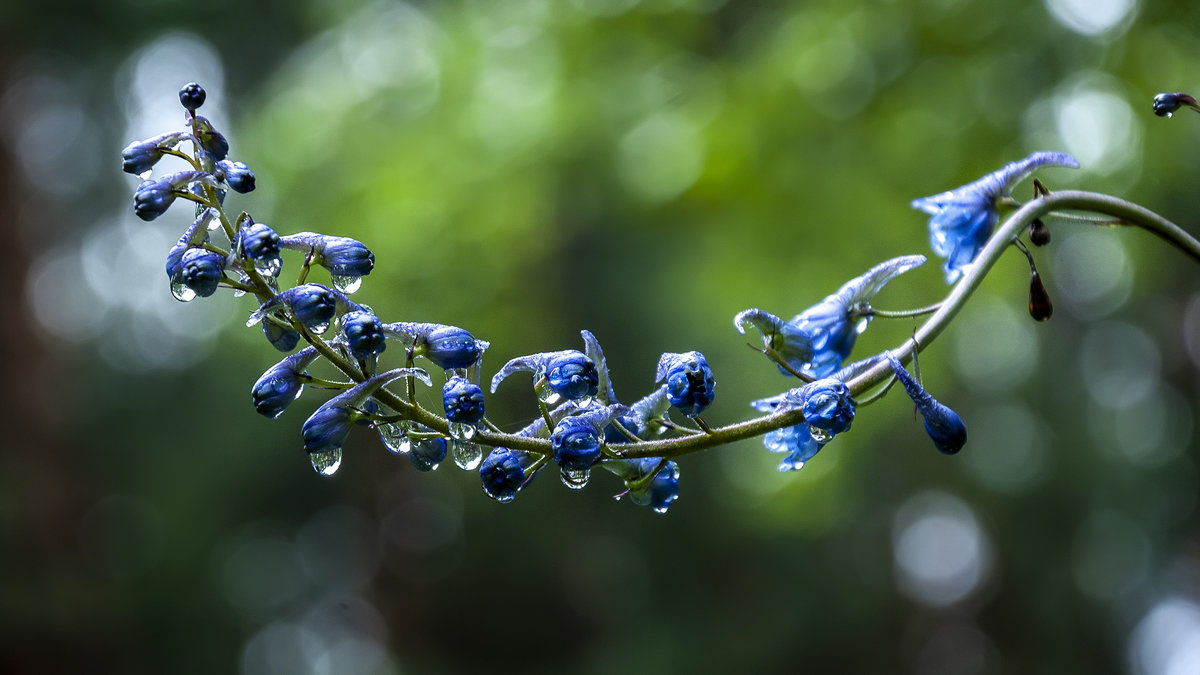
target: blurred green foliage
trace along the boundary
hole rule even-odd
[[[6,539],[0,660],[13,672],[587,672],[899,672],[932,673],[1187,672],[1200,623],[1177,622],[1177,642],[1145,638],[1167,600],[1197,607],[1196,409],[1200,271],[1147,234],[1061,224],[1037,259],[1057,308],[1047,325],[1026,318],[1027,266],[1018,255],[1002,261],[957,324],[921,357],[927,387],[964,415],[972,438],[959,457],[938,456],[899,395],[862,409],[854,427],[797,474],[782,474],[758,441],[684,458],[681,498],[663,518],[610,498],[620,487],[601,476],[579,494],[543,475],[507,507],[483,498],[476,478],[448,466],[430,476],[387,454],[366,429],[353,433],[343,468],[332,481],[314,475],[300,449],[299,423],[323,398],[313,391],[276,422],[253,414],[248,387],[278,355],[242,323],[250,301],[214,298],[216,331],[180,369],[113,355],[111,330],[72,340],[38,327],[42,368],[30,433],[8,450],[12,471],[0,481]],[[214,121],[258,176],[258,191],[229,201],[282,232],[310,230],[359,238],[374,250],[378,264],[357,296],[387,320],[450,322],[490,341],[484,376],[515,355],[580,346],[579,329],[593,330],[607,353],[618,395],[629,401],[649,391],[660,352],[702,350],[717,374],[716,425],[746,418],[749,402],[790,385],[731,328],[733,314],[754,305],[788,318],[884,258],[927,251],[925,220],[908,201],[955,187],[1039,148],[1075,152],[1085,167],[1038,174],[1049,187],[1111,190],[1191,227],[1200,119],[1158,120],[1148,110],[1157,91],[1197,88],[1199,7],[1127,1],[1089,7],[1065,0],[1010,6],[979,0],[721,3],[716,0],[308,2],[116,3],[99,16],[21,2],[0,11],[12,34],[3,64],[11,92],[45,91],[29,84],[51,80],[86,112],[102,175],[67,201],[41,191],[21,148],[37,100],[6,95],[11,170],[29,186],[12,220],[34,280],[47,252],[80,246],[95,228],[134,223],[115,157],[125,142],[121,113],[145,104],[119,88],[148,56],[181,43],[206,45],[226,84],[209,86]],[[875,304],[888,310],[929,304],[946,292],[936,262],[889,285]],[[509,382],[489,402],[490,418],[513,430],[537,415],[533,400]],[[900,343],[914,324],[877,320],[859,342],[862,355]],[[164,102],[197,73],[185,63],[151,84]],[[130,282],[168,293],[159,270]],[[22,382],[8,382],[10,398],[31,397]],[[141,325],[136,310],[107,319]]]

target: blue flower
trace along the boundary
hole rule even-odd
[[[846,384],[839,379],[827,378],[806,384],[798,390],[794,390],[807,425],[823,432],[830,437],[849,430],[856,411],[855,403]],[[794,395],[790,391],[786,398],[790,399]]]
[[[564,350],[555,352],[545,352],[512,359],[496,373],[491,382],[491,390],[493,394],[501,382],[515,371],[532,371],[535,386],[543,400],[552,403],[561,398],[569,400],[591,399],[599,393],[599,375],[594,363],[588,356],[577,350]]]
[[[410,368],[397,368],[374,376],[335,396],[320,406],[304,423],[301,430],[304,441],[304,449],[311,454],[316,453],[327,454],[340,450],[353,425],[363,414],[358,410],[379,388],[396,379],[403,377],[415,377],[430,385],[429,375],[420,369]]]
[[[685,353],[663,353],[658,363],[655,382],[665,381],[669,402],[688,418],[695,418],[714,401],[715,378],[703,355],[698,350]]]
[[[263,223],[255,222],[247,217],[236,235],[236,242],[234,249],[251,261],[258,272],[271,277],[277,277],[281,271],[282,267],[280,237],[273,229]]]
[[[777,453],[788,453],[777,469],[781,472],[799,470],[823,448],[829,440],[819,441],[814,437],[808,424],[803,423],[769,432],[764,436],[764,445],[769,451]]]
[[[406,453],[413,466],[419,471],[426,472],[435,470],[447,455],[448,445],[445,438],[427,438],[414,443],[410,451]]]
[[[895,374],[916,406],[924,420],[925,428],[938,450],[945,454],[955,454],[966,444],[966,426],[958,414],[932,397],[908,372],[892,354],[888,352],[887,357]]]
[[[1170,117],[1181,107],[1186,105],[1200,112],[1200,105],[1192,96],[1182,92],[1177,92],[1173,93],[1160,93],[1155,96],[1153,102],[1153,111],[1155,115],[1162,117]]]
[[[482,420],[485,414],[484,397],[482,390],[478,385],[460,376],[452,376],[445,384],[443,388],[443,400],[444,410],[447,420],[452,423],[476,425]]]
[[[376,315],[366,310],[360,309],[348,312],[341,317],[341,324],[342,332],[345,337],[347,347],[354,358],[360,360],[366,360],[383,352],[386,347],[386,342],[382,324]]]
[[[347,277],[356,278],[368,275],[372,271],[374,263],[373,253],[361,242],[347,237],[333,236],[310,232],[302,232],[281,237],[281,246],[286,249],[311,253],[313,262],[324,267],[335,277]]]
[[[183,254],[180,261],[179,277],[183,284],[192,290],[198,297],[208,297],[215,293],[223,276],[225,256],[200,248],[189,248]]]
[[[179,94],[180,101],[184,108],[193,112],[205,103],[206,93],[202,86],[195,82],[189,82],[180,89]]]
[[[555,462],[565,471],[587,471],[600,456],[601,444],[599,433],[594,424],[587,420],[579,417],[567,417],[558,422],[551,437],[551,441]]]
[[[612,459],[604,460],[601,465],[624,480],[628,489],[628,495],[633,503],[640,506],[650,506],[655,513],[666,513],[669,507],[679,497],[679,470],[676,462],[668,461],[658,469],[653,478],[645,479],[663,463],[659,456],[633,459]]]
[[[137,175],[147,174],[164,155],[165,150],[174,148],[181,141],[190,136],[185,132],[170,132],[148,139],[132,142],[122,150],[123,168],[125,172]]]
[[[1059,152],[1036,152],[1021,160],[1010,163],[998,170],[962,187],[941,194],[913,200],[912,207],[932,215],[929,222],[931,247],[940,256],[946,259],[944,270],[947,283],[954,283],[973,262],[988,241],[999,218],[998,206],[1001,200],[1009,197],[1012,188],[1036,169],[1046,165],[1078,168],[1078,161],[1068,154]]]
[[[295,330],[278,325],[271,321],[263,321],[262,324],[263,331],[269,342],[278,350],[282,352],[290,352],[298,343],[302,336]]]
[[[774,353],[792,369],[809,377],[823,378],[837,371],[849,356],[859,334],[865,330],[870,321],[870,300],[893,278],[924,263],[925,256],[913,255],[899,257],[883,262],[845,284],[837,291],[785,323],[777,316],[756,308],[740,312],[734,319],[734,324],[739,333],[745,334],[747,324],[755,327],[763,336],[763,349]],[[781,365],[780,372],[790,373]]]
[[[252,313],[246,324],[251,326],[260,321],[267,315],[283,309],[289,309],[295,318],[311,330],[319,333],[324,332],[337,311],[338,297],[329,289],[318,284],[303,284],[283,291],[264,303]]]
[[[218,165],[220,172],[219,177],[223,175],[224,180],[234,192],[245,193],[253,191],[256,186],[256,178],[253,172],[242,162],[234,162],[227,160],[221,160]]]
[[[229,148],[228,142],[223,135],[216,130],[208,119],[202,116],[195,116],[195,134],[203,150],[210,154],[217,161],[224,160],[228,154]]]
[[[251,394],[256,411],[272,419],[279,417],[288,406],[302,394],[305,384],[305,370],[319,355],[315,347],[308,347],[284,359],[267,370],[253,385]]]
[[[478,363],[483,353],[489,345],[488,341],[477,340],[466,330],[455,326],[433,323],[403,322],[396,322],[383,325],[385,334],[390,338],[400,341],[413,357],[425,357],[443,369],[459,369],[468,368]]]
[[[163,176],[157,179],[144,181],[136,188],[134,196],[134,209],[137,216],[146,221],[152,221],[164,213],[172,204],[177,196],[194,184],[201,183],[216,187],[215,179],[208,173],[201,171],[183,171]]]
[[[497,447],[492,450],[480,465],[479,472],[484,492],[489,497],[501,503],[511,502],[526,481],[526,476],[519,457],[518,453],[503,447]]]

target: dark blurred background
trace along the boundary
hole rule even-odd
[[[311,230],[357,237],[374,249],[378,264],[357,296],[386,319],[456,323],[491,341],[485,376],[513,355],[581,346],[579,329],[593,330],[606,350],[621,399],[648,392],[659,353],[701,349],[717,373],[716,425],[748,417],[747,402],[790,386],[730,325],[735,312],[756,306],[789,318],[880,260],[928,250],[925,218],[908,201],[955,187],[1037,149],[1071,151],[1084,167],[1040,172],[1050,188],[1084,188],[1127,196],[1194,230],[1200,175],[1200,118],[1185,110],[1169,121],[1150,114],[1155,92],[1200,89],[1199,4],[1114,0],[739,3],[708,0],[154,2],[17,2],[0,6],[0,240],[3,246],[4,459],[0,479],[0,673],[225,673],[687,672],[1200,673],[1200,593],[1196,399],[1200,358],[1200,267],[1145,233],[1056,224],[1051,246],[1034,251],[1057,308],[1048,324],[1027,318],[1028,265],[1014,252],[1003,259],[957,321],[921,358],[926,385],[967,419],[971,441],[958,457],[939,456],[901,395],[862,409],[854,427],[798,473],[776,473],[778,459],[753,440],[683,459],[681,499],[663,516],[611,498],[621,486],[605,475],[577,494],[544,475],[509,505],[496,504],[450,462],[428,476],[386,452],[368,429],[356,430],[335,478],[316,476],[300,448],[299,424],[324,398],[314,391],[274,422],[253,412],[248,387],[280,355],[243,324],[252,303],[224,295],[183,305],[170,297],[161,264],[188,219],[184,208],[145,224],[130,209],[136,179],[119,171],[122,146],[181,126],[177,88],[194,79],[209,90],[205,111],[258,176],[258,191],[228,201],[283,233]],[[946,292],[936,262],[889,285],[875,304],[888,310],[929,304]],[[509,384],[488,404],[493,420],[514,430],[537,411]],[[916,322],[877,320],[859,342],[864,355],[900,343]]]

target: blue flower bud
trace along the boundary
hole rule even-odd
[[[764,445],[769,451],[779,453],[788,453],[777,469],[781,472],[799,470],[823,448],[828,440],[817,440],[808,424],[804,423],[768,432],[763,439]]]
[[[888,352],[887,357],[895,374],[916,406],[918,411],[923,417],[926,431],[939,451],[945,454],[955,454],[966,444],[966,427],[958,414],[932,397],[908,372],[892,354]]]
[[[143,182],[136,190],[134,196],[134,209],[137,216],[146,221],[151,221],[162,215],[169,208],[176,198],[177,194],[172,185],[162,180]]]
[[[283,292],[289,294],[288,303],[296,319],[309,328],[314,328],[327,325],[336,312],[336,298],[330,290],[318,284],[305,284]]]
[[[182,140],[190,136],[185,132],[170,132],[148,139],[132,142],[122,150],[123,168],[125,172],[137,175],[141,175],[151,171],[154,166],[164,155],[165,150],[173,148]]]
[[[664,353],[659,360],[655,382],[666,382],[668,399],[681,413],[690,418],[696,417],[714,401],[715,378],[704,357],[700,352],[693,351],[685,353]]]
[[[311,232],[303,232],[281,237],[281,244],[285,249],[312,252],[314,262],[328,269],[331,275],[341,277],[360,277],[368,275],[374,267],[374,256],[364,244],[351,238],[325,235]]]
[[[303,376],[305,369],[320,355],[314,347],[308,347],[284,359],[266,371],[255,383],[252,388],[252,398],[256,411],[270,418],[278,418],[286,408],[302,394],[305,383]]]
[[[180,280],[200,297],[207,297],[215,293],[223,276],[225,257],[219,254],[200,248],[188,248],[181,257]]]
[[[412,464],[418,470],[424,472],[435,470],[447,455],[448,445],[445,438],[429,438],[415,442],[410,451],[406,453]]]
[[[461,368],[468,368],[477,362],[482,352],[478,341],[466,330],[452,326],[439,326],[424,336],[416,346],[415,354],[424,356],[442,369]]]
[[[944,266],[946,283],[954,283],[973,262],[988,241],[999,218],[998,204],[1001,200],[1010,196],[1012,188],[1036,169],[1043,166],[1079,167],[1078,161],[1068,154],[1059,152],[1036,152],[1023,159],[1013,162],[971,183],[941,194],[914,200],[911,207],[929,214],[930,243],[935,253],[946,259]]]
[[[273,229],[263,223],[253,222],[243,227],[239,232],[240,243],[243,251],[247,258],[255,261],[266,260],[279,257],[281,249],[280,244],[280,238]]]
[[[643,483],[646,477],[660,465],[662,458],[656,457],[633,459],[612,459],[603,461],[600,465],[622,478],[630,488],[628,494],[633,503],[640,506],[650,506],[655,513],[666,513],[669,507],[679,497],[679,469],[675,461],[669,461],[658,470],[653,478]]]
[[[798,401],[807,424],[811,427],[821,430],[830,436],[849,430],[855,414],[855,403],[847,386],[840,379],[826,378],[805,385],[798,390]]]
[[[511,502],[525,482],[526,477],[517,454],[507,448],[498,447],[493,449],[480,465],[479,471],[484,491],[487,496],[501,503]]]
[[[189,82],[180,89],[179,94],[179,99],[184,108],[190,111],[194,111],[204,104],[206,97],[206,93],[202,86],[194,82]]]
[[[230,188],[239,193],[247,193],[253,191],[256,186],[256,178],[253,172],[242,162],[234,162],[227,160],[220,160],[218,164],[219,170]]]
[[[346,339],[347,346],[354,359],[365,360],[384,351],[386,347],[385,337],[381,321],[371,312],[364,310],[356,310],[344,314],[341,319],[342,331]]]
[[[322,406],[306,420],[301,429],[305,451],[309,453],[327,453],[341,448],[351,429],[354,421],[351,409],[345,406]]]
[[[429,384],[428,374],[419,369],[399,368],[378,374],[330,399],[319,407],[304,423],[301,429],[306,452],[328,454],[340,449],[355,422],[364,415],[355,408],[363,406],[365,401],[381,387],[398,378],[415,376]]]
[[[295,348],[302,336],[295,330],[278,325],[271,321],[263,321],[262,324],[263,331],[269,342],[278,350],[282,352],[289,352]]]
[[[1174,93],[1160,93],[1155,96],[1153,102],[1153,111],[1155,115],[1162,117],[1171,117],[1174,112],[1184,105],[1186,105],[1200,112],[1200,104],[1191,96],[1183,92],[1176,92]]]
[[[575,400],[595,397],[598,392],[598,375],[593,361],[581,352],[570,350],[559,354],[548,361],[545,367],[546,371],[547,384],[551,390],[568,400]]]
[[[229,144],[223,135],[216,130],[207,118],[200,116],[195,116],[195,134],[202,148],[218,161],[226,159],[229,149]]]
[[[479,386],[460,376],[453,376],[445,384],[443,388],[443,397],[444,411],[448,422],[474,425],[479,423],[483,418],[485,414],[484,398],[482,390]]]
[[[589,469],[600,456],[601,444],[597,429],[590,421],[576,417],[567,417],[558,422],[551,436],[552,447],[555,461],[565,471],[583,471]]]

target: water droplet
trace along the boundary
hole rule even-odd
[[[810,425],[808,429],[813,440],[819,443],[828,442],[833,436],[826,431]]]
[[[456,440],[451,442],[451,452],[452,458],[456,466],[465,471],[473,471],[477,470],[481,463],[483,458],[483,449],[481,445],[475,443],[459,441]]]
[[[485,487],[484,493],[499,503],[504,504],[512,502],[516,496],[516,492],[508,492],[498,495],[494,495],[488,492]]]
[[[246,327],[252,327],[262,321],[265,315],[265,314],[261,309],[257,309],[251,313],[246,322]]]
[[[222,224],[215,210],[210,209],[205,212],[207,222],[206,226],[209,231],[216,231],[222,229]]]
[[[547,405],[553,405],[559,402],[562,398],[560,395],[548,386],[543,386],[537,390],[538,399]]]
[[[320,474],[324,476],[331,476],[339,469],[342,459],[342,451],[340,447],[337,447],[332,450],[327,452],[321,452],[309,453],[310,460],[314,469]]]
[[[1174,117],[1173,116],[1173,112],[1168,112],[1164,115],[1168,118]]]
[[[254,269],[261,275],[274,278],[280,275],[282,268],[282,259],[279,257],[273,257],[273,258],[254,260]]]
[[[576,400],[577,406],[581,409],[583,409],[591,406],[596,399],[593,397],[588,396]]]
[[[468,441],[474,437],[478,430],[476,426],[468,423],[454,422],[449,422],[449,433],[452,438],[461,441]]]
[[[666,504],[652,507],[652,512],[659,514],[663,514],[667,513],[670,503]]]
[[[316,324],[309,326],[310,331],[318,335],[324,334],[330,326],[330,322],[327,322]]]
[[[855,331],[858,335],[864,333],[868,326],[870,322],[870,318],[865,316],[860,318],[855,325]]]
[[[152,169],[147,169],[147,170],[137,175],[140,179],[144,181],[149,179],[152,175],[153,171]]]
[[[172,282],[170,286],[172,295],[179,301],[184,302],[189,302],[197,297],[196,292],[182,282]]]
[[[331,275],[331,282],[334,288],[346,294],[352,294],[360,288],[362,283],[362,276],[349,276]]]
[[[406,421],[379,423],[376,427],[382,442],[389,451],[395,454],[407,454],[412,448],[412,443],[407,433],[410,423]]]
[[[560,471],[560,477],[564,485],[570,489],[574,490],[578,490],[585,487],[590,477],[590,469],[576,470],[568,470],[564,469]]]

